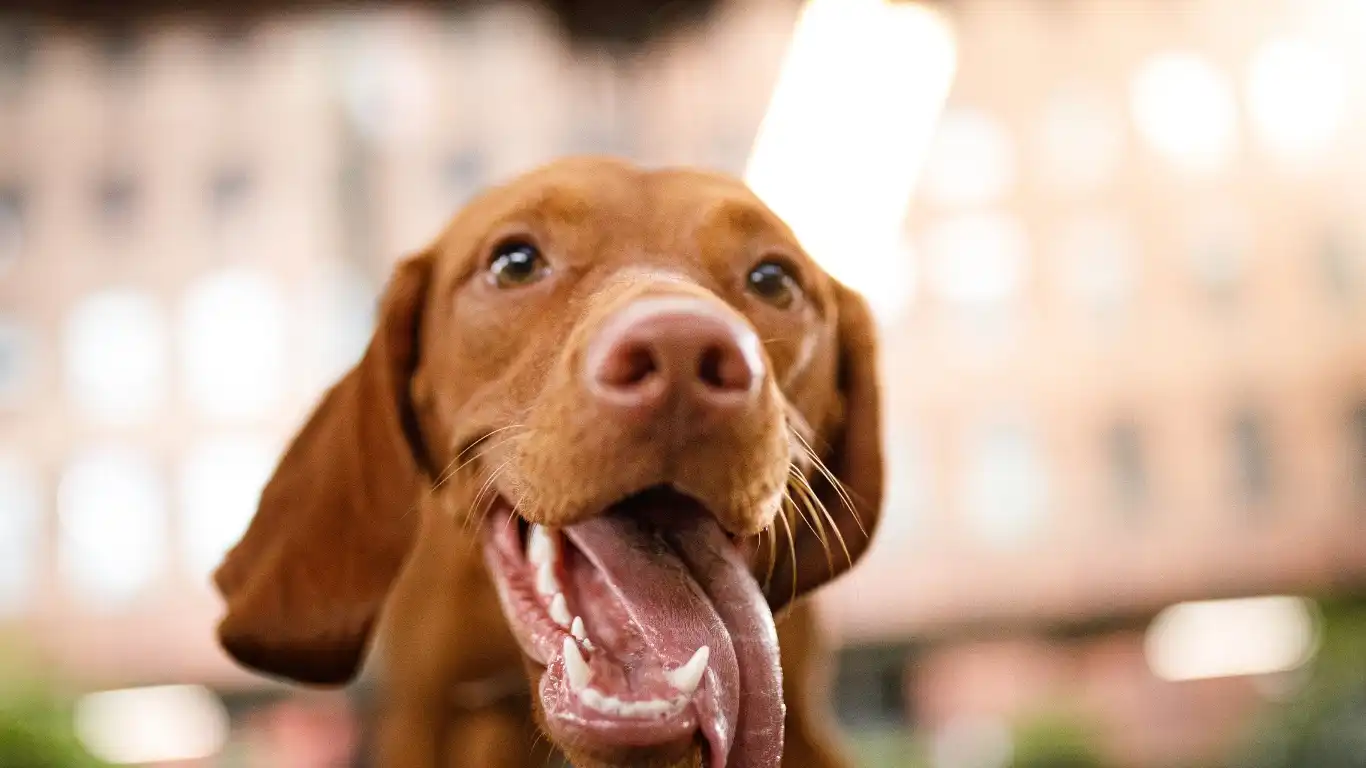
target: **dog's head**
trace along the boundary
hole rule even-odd
[[[215,576],[228,605],[219,636],[230,654],[253,668],[307,683],[341,683],[354,676],[379,610],[416,537],[417,504],[435,504],[479,542],[506,619],[525,656],[540,720],[547,734],[579,765],[642,764],[709,754],[710,765],[775,765],[782,745],[783,705],[773,612],[851,567],[867,547],[883,494],[873,326],[863,300],[824,273],[802,250],[788,228],[741,184],[723,176],[679,170],[647,171],[609,160],[579,159],[556,163],[484,194],[466,207],[429,249],[399,265],[386,291],[375,336],[361,361],[328,393],[282,460],[248,531]]]

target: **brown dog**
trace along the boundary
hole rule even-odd
[[[215,576],[228,608],[219,635],[229,654],[251,668],[308,684],[340,684],[354,677],[375,628],[380,627],[383,690],[379,752],[382,767],[543,766],[559,751],[577,766],[822,766],[842,763],[824,726],[820,687],[822,655],[809,611],[793,601],[851,567],[866,549],[883,493],[873,326],[863,300],[818,269],[777,217],[734,179],[689,170],[642,170],[609,159],[561,161],[482,195],[463,210],[429,249],[399,265],[385,294],[376,335],[360,363],[327,394],[267,484],[256,519]]]

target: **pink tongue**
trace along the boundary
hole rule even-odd
[[[685,663],[700,644],[710,646],[708,670],[694,702],[711,752],[710,768],[768,768],[779,765],[782,751],[784,708],[776,630],[766,600],[738,553],[712,518],[690,511],[671,521],[667,533],[649,528],[630,515],[605,515],[565,529],[565,533],[601,573],[659,659],[671,668]]]

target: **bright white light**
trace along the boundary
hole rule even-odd
[[[1039,136],[1039,155],[1043,179],[1054,188],[1069,194],[1083,194],[1096,191],[1114,176],[1122,159],[1125,140],[1122,109],[1113,102],[1109,91],[1095,84],[1074,82],[1060,87],[1050,95],[1044,107]]]
[[[1015,749],[1014,741],[1009,724],[1001,717],[959,715],[952,718],[934,733],[932,745],[933,768],[1007,768],[1012,762]]]
[[[40,543],[42,516],[41,498],[38,479],[30,466],[16,455],[0,454],[0,616],[14,615],[27,607],[36,589],[37,555]]]
[[[188,564],[196,576],[206,576],[217,566],[228,549],[245,531],[256,509],[261,492],[273,469],[277,453],[267,440],[251,437],[218,437],[195,446],[185,459],[181,475],[182,531]]]
[[[188,291],[182,318],[184,376],[188,398],[210,418],[227,420],[260,416],[276,403],[282,392],[285,361],[285,335],[284,306],[274,283],[269,277],[245,268],[229,268],[200,278]]]
[[[1131,104],[1138,131],[1158,151],[1182,168],[1199,173],[1205,173],[1222,169],[1233,156],[1238,144],[1237,128],[1238,116],[1233,90],[1226,77],[1203,58],[1191,53],[1168,52],[1151,57],[1140,66],[1131,83]]]
[[[1149,667],[1160,678],[1177,681],[1275,673],[1296,669],[1309,661],[1317,650],[1318,637],[1313,602],[1297,597],[1272,596],[1254,598],[1184,603],[1171,606],[1160,613],[1149,627],[1145,641],[1145,649]]]
[[[430,125],[434,106],[431,69],[422,62],[415,47],[405,44],[403,29],[372,22],[347,26],[342,39],[344,46],[340,53],[343,76],[343,100],[352,120],[368,136],[385,140],[411,140],[421,136]]]
[[[746,169],[745,178],[756,194],[790,225],[810,254],[841,281],[862,292],[897,297],[874,306],[883,322],[894,319],[911,292],[888,291],[886,283],[903,279],[905,252],[897,244],[909,200],[956,67],[956,50],[951,30],[940,15],[918,3],[877,0],[812,0],[803,10]]]
[[[131,290],[112,289],[90,295],[78,304],[67,319],[65,338],[65,370],[69,395],[92,417],[105,422],[123,423],[147,418],[164,399],[167,362],[167,333],[161,308],[150,295]]]
[[[1031,431],[1014,424],[1003,423],[993,425],[977,434],[969,445],[968,460],[964,463],[963,496],[970,525],[984,541],[996,546],[1012,546],[1024,540],[1038,529],[1045,517],[1049,494],[1048,482],[1036,439]]]
[[[93,606],[114,607],[137,596],[163,569],[167,547],[166,503],[161,477],[145,455],[115,448],[101,448],[86,451],[75,458],[61,477],[58,494],[58,511],[60,523],[59,568],[75,594]]]
[[[929,154],[925,171],[924,195],[933,202],[946,207],[978,205],[995,201],[1007,193],[1015,181],[1016,171],[1015,148],[1005,128],[987,114],[977,110],[960,108],[947,111],[941,121]]]
[[[1069,221],[1061,231],[1057,246],[1064,287],[1074,300],[1095,312],[1106,312],[1121,308],[1128,302],[1133,291],[1139,260],[1136,253],[1137,242],[1123,222],[1113,216],[1091,215]]]
[[[225,744],[229,730],[229,717],[223,704],[211,691],[200,686],[180,685],[109,691],[87,695],[78,701],[75,710],[75,726],[78,737],[90,753],[105,761],[116,764],[142,764],[203,759],[217,753]]]
[[[33,345],[28,332],[17,323],[0,318],[0,409],[15,408],[21,404],[29,393],[32,366]]]
[[[925,241],[928,263],[928,282],[938,295],[950,302],[970,309],[985,309],[1003,303],[1018,295],[1023,285],[1028,258],[1028,243],[1023,228],[1016,219],[1002,214],[965,214],[941,221],[927,231]]]
[[[1306,42],[1294,40],[1275,40],[1262,45],[1253,57],[1247,83],[1247,95],[1251,117],[1262,141],[1274,152],[1290,159],[1300,159],[1326,147],[1341,126],[1346,108],[1346,87],[1344,69],[1321,50]]]

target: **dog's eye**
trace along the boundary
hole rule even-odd
[[[790,267],[780,261],[770,259],[760,262],[748,274],[748,286],[751,291],[767,302],[781,308],[789,308],[801,294],[801,288]]]
[[[539,251],[531,244],[521,241],[511,241],[498,246],[494,251],[489,264],[489,271],[498,287],[507,288],[528,285],[535,282],[546,274],[548,266]]]

